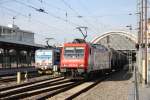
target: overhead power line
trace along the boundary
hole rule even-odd
[[[29,18],[29,15],[26,15],[19,12],[10,8],[3,6],[1,6],[2,8],[7,10],[13,13],[17,13],[15,14],[20,15],[26,18]],[[56,28],[54,29],[58,30],[62,31],[62,29],[49,25],[40,21],[36,19],[33,19],[34,22],[41,24],[48,27],[49,28]]]
[[[48,6],[46,7],[50,7],[48,8],[52,7],[60,11],[65,12],[66,12],[66,10],[62,8],[61,8],[49,3],[50,2],[42,2],[46,5]]]
[[[94,30],[96,29],[94,25],[90,24],[86,19],[82,18],[82,17],[76,10],[71,7],[71,5],[64,0],[61,0],[66,6],[74,12],[75,12],[75,13],[78,17],[83,19],[83,21],[89,25],[93,26],[92,27],[91,30],[92,28],[94,32],[95,31],[97,34],[97,31]]]
[[[25,3],[15,0],[14,1],[18,3],[19,3],[28,7],[36,10],[36,11],[48,14],[48,12],[47,12],[42,8],[37,8],[33,6],[25,4]]]
[[[45,10],[41,8],[37,8],[33,6],[29,5],[28,5],[25,3],[15,0],[16,2],[25,6],[36,10],[37,11],[45,13],[48,15],[50,15],[50,16],[63,21],[66,22],[66,21],[67,20],[62,18],[58,16],[57,16],[50,12],[46,11]],[[81,26],[73,22],[69,21],[67,21],[67,23],[68,23],[75,26]]]
[[[64,0],[61,1],[69,8],[73,11],[78,15],[79,15],[77,11],[72,8],[71,5],[70,5]]]

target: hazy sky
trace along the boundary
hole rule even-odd
[[[50,41],[53,43],[60,43],[66,41],[72,41],[73,38],[82,38],[82,36],[80,32],[75,28],[79,26],[84,26],[88,27],[88,36],[87,40],[89,41],[96,36],[104,33],[105,32],[113,30],[124,30],[129,31],[127,27],[125,26],[130,25],[132,25],[134,30],[138,27],[136,26],[137,20],[137,16],[135,15],[136,11],[137,0],[0,0],[0,23],[1,25],[5,25],[12,24],[13,20],[13,15],[16,19],[14,21],[16,25],[17,25],[22,29],[31,31],[35,33],[36,43],[40,43],[44,44],[45,42],[45,38],[49,38],[53,37],[55,39]],[[36,10],[40,9],[40,8],[44,9],[46,13],[43,13]],[[129,13],[133,13],[130,16]]]

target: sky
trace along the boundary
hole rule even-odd
[[[51,40],[50,39],[50,44],[59,44],[65,42],[73,41],[74,38],[83,38],[82,34],[75,28],[81,26],[88,27],[87,32],[88,36],[86,40],[90,41],[95,37],[105,33],[105,32],[112,31],[130,31],[128,27],[125,27],[131,25],[133,30],[132,29],[132,34],[136,34],[137,24],[137,18],[136,11],[137,0],[0,0],[0,25],[4,25],[6,26],[13,23],[13,17],[15,17],[14,22],[14,24],[20,27],[20,29],[31,31],[35,33],[35,42],[39,44],[45,44],[46,38],[55,38]],[[41,8],[46,12],[44,13],[37,10]]]

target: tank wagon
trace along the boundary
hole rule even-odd
[[[71,43],[65,43],[62,49],[61,58],[61,62],[60,69],[62,73],[66,76],[69,76],[73,78],[86,78],[93,75],[94,74],[98,72],[106,72],[114,70],[118,70],[123,65],[122,61],[127,59],[126,58],[125,55],[112,49],[111,48],[107,48],[102,45],[98,44],[91,44],[84,41],[82,40],[81,42],[78,38],[77,40],[73,40],[75,41]]]

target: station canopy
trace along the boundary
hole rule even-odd
[[[124,51],[132,50],[136,50],[135,45],[137,42],[137,36],[136,38],[135,34],[121,31],[110,31],[112,32],[107,32],[102,35],[95,37],[91,42],[95,44],[101,44],[107,47],[109,46],[110,47],[116,50],[126,50]]]

